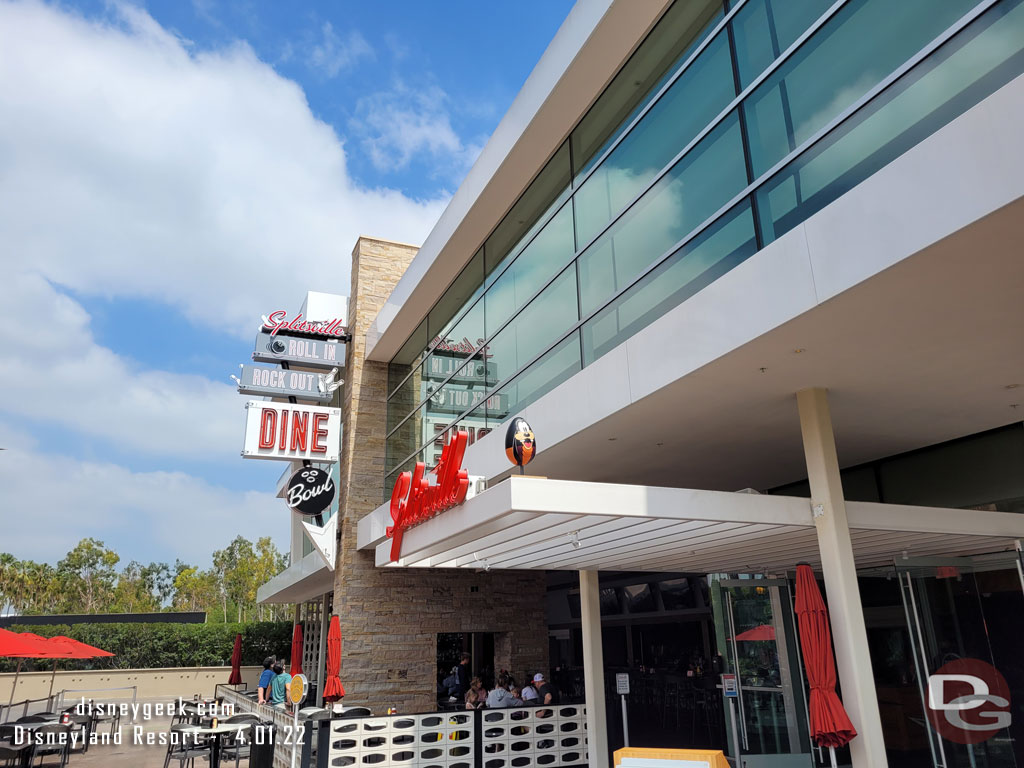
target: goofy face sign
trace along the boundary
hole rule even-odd
[[[512,464],[523,467],[531,461],[537,450],[535,438],[533,431],[529,424],[522,417],[516,417],[511,422],[506,434],[505,445],[506,455]]]

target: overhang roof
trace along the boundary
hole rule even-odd
[[[781,572],[803,562],[821,566],[812,508],[809,499],[741,493],[558,480],[513,476],[457,507],[405,531],[400,561],[390,563],[391,539],[382,539],[380,521],[387,513],[387,506],[380,507],[360,526],[359,547],[374,550],[378,567],[413,567],[491,569],[599,570],[715,572]],[[1013,549],[1015,539],[1024,538],[1024,515],[986,511],[949,509],[847,501],[846,505],[857,567],[880,567],[906,557],[974,555]]]

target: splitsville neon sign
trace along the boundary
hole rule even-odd
[[[289,321],[285,310],[278,310],[264,317],[263,328],[273,336],[283,331],[288,332],[300,333],[337,338],[347,337],[347,330],[344,325],[344,320],[339,318],[328,321],[315,322],[311,321],[304,321],[301,312]]]
[[[425,462],[417,462],[413,471],[401,473],[395,483],[390,502],[390,512],[393,525],[386,528],[386,536],[392,539],[391,562],[397,562],[401,555],[402,538],[405,530],[429,519],[465,501],[469,486],[468,471],[461,466],[468,443],[468,432],[461,430],[456,432],[444,446],[439,462],[432,472],[437,474],[438,482],[433,486],[425,475]]]

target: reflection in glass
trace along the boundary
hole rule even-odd
[[[722,4],[720,0],[690,0],[673,3],[649,35],[621,69],[573,131],[571,138],[576,177],[584,174],[654,96],[669,78],[722,18]]]
[[[741,90],[747,86],[785,50],[819,17],[832,5],[828,0],[749,0],[733,19],[731,23],[734,38]]]
[[[855,0],[846,5],[789,59],[754,91],[744,103],[754,177],[759,177],[786,154],[814,134],[974,6],[974,0],[950,0],[938,4],[930,0],[902,0],[896,4],[889,0]]]
[[[738,118],[734,112],[695,147],[598,240],[579,257],[582,309],[584,314],[590,313],[612,294],[626,284],[740,191],[747,182]]]
[[[765,242],[770,242],[828,204],[914,145],[1024,71],[1024,7],[1019,1],[997,5],[847,120],[761,188],[757,194]]]
[[[583,184],[575,196],[578,241],[581,247],[591,240],[606,223],[649,184],[655,175],[703,129],[735,96],[727,36],[719,35],[700,55]]]
[[[589,321],[582,327],[584,362],[589,364],[706,286],[756,252],[754,222],[749,203],[745,200],[699,235],[684,246]]]
[[[488,424],[492,429],[505,420],[528,406],[582,369],[578,333],[573,333],[548,352],[533,365],[521,373],[495,395],[488,399]]]

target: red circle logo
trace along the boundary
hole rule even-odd
[[[944,665],[929,677],[926,703],[927,715],[941,737],[958,744],[976,744],[984,741],[1010,725],[1010,689],[1005,679],[999,671],[986,662],[974,659],[958,659]]]

